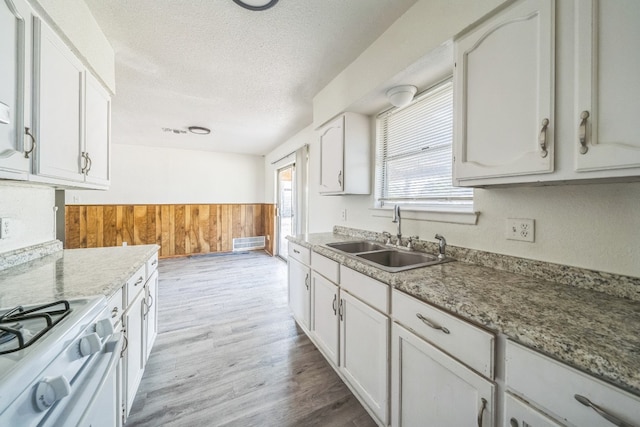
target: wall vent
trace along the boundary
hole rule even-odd
[[[265,236],[260,236],[256,237],[234,238],[232,243],[234,252],[238,251],[242,251],[258,249],[264,249],[265,245]]]

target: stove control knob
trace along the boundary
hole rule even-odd
[[[95,331],[101,339],[103,339],[113,334],[114,330],[113,326],[110,319],[102,319],[96,323],[95,326]]]
[[[39,411],[43,411],[49,408],[57,401],[70,394],[70,385],[65,376],[58,376],[56,377],[46,377],[37,384],[35,394],[35,400],[36,406]]]
[[[100,351],[102,345],[100,338],[96,332],[81,338],[79,344],[79,349],[81,356],[85,357],[91,355]]]

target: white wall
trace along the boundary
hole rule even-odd
[[[54,223],[55,192],[53,188],[4,181],[0,181],[0,218],[9,218],[11,226],[11,236],[6,239],[0,239],[0,254],[25,247],[55,240]]]
[[[265,201],[264,168],[264,157],[258,156],[138,146],[118,144],[113,144],[111,162],[111,185],[108,191],[66,190],[66,204],[158,204],[223,203],[261,203]]]

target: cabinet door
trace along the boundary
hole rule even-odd
[[[460,185],[471,185],[466,181],[476,179],[549,173],[554,170],[553,128],[554,124],[554,0],[521,0],[492,18],[477,28],[458,39],[455,44],[456,67],[454,72],[456,121],[454,132],[454,181]]]
[[[110,124],[111,104],[110,95],[91,74],[86,72],[85,121],[85,145],[84,154],[85,158],[83,164],[86,182],[97,184],[108,185],[110,177]]]
[[[344,124],[344,116],[340,116],[328,124],[320,130],[320,145],[321,155],[320,178],[320,193],[325,193],[342,192],[344,188]]]
[[[55,33],[44,23],[34,18],[34,101],[33,124],[38,143],[35,153],[35,173],[42,176],[73,181],[85,181],[81,170],[81,130],[82,93],[84,69],[81,63]]]
[[[308,267],[293,259],[289,258],[288,262],[289,282],[289,290],[288,295],[289,301],[289,306],[295,318],[304,330],[308,332],[310,317],[310,284],[311,280],[309,267]]]
[[[495,422],[494,407],[495,385],[430,344],[395,323],[392,329],[392,426],[493,426]]]
[[[339,339],[339,329],[338,308],[339,304],[338,293],[338,286],[328,280],[315,272],[313,272],[311,289],[312,319],[311,334],[315,339],[316,343],[321,349],[325,355],[333,364],[337,366],[339,361],[338,345]]]
[[[131,408],[143,374],[145,358],[144,351],[144,320],[143,318],[145,310],[144,300],[145,293],[140,291],[127,310],[125,326],[127,342],[125,379],[126,388],[127,416]]]
[[[0,3],[0,61],[2,65],[0,69],[0,178],[15,179],[26,179],[29,168],[29,161],[24,154],[24,142],[25,134],[24,129],[26,52],[27,44],[26,38],[28,34],[27,27],[30,16],[30,10],[27,4],[21,0],[5,0]]]
[[[158,273],[156,269],[147,281],[145,293],[146,293],[145,304],[145,317],[146,337],[145,341],[146,345],[145,350],[145,361],[149,358],[153,345],[157,336],[158,325],[157,321],[158,305]]]
[[[577,62],[576,66],[577,98],[574,125],[577,133],[574,141],[575,167],[578,172],[598,170],[640,167],[640,135],[637,128],[639,113],[640,86],[637,80],[637,72],[640,68],[640,51],[637,47],[637,42],[640,38],[640,2],[633,0],[605,1],[585,0],[575,2],[577,33],[576,42]],[[626,49],[622,47],[626,42],[635,43],[633,48]]]
[[[340,371],[362,399],[384,425],[388,424],[388,397],[389,391],[388,376],[388,366],[389,356],[388,352],[389,320],[387,316],[375,310],[344,291],[341,293],[340,316]]]

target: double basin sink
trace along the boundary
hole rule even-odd
[[[451,258],[440,258],[434,255],[389,247],[378,243],[367,241],[352,241],[348,242],[343,242],[327,243],[328,247],[341,251],[353,257],[388,272],[398,272],[445,263],[455,260]]]

